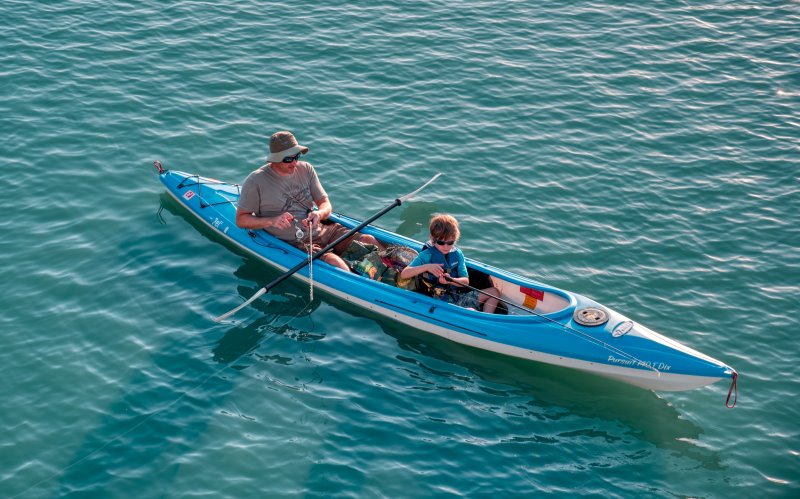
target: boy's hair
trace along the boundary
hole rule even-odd
[[[460,235],[458,222],[453,216],[446,214],[434,214],[430,221],[429,229],[431,236],[435,239],[449,240],[452,239],[458,240]]]

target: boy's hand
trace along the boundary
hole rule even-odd
[[[444,274],[443,268],[443,264],[430,263],[432,264],[426,264],[426,271],[430,273],[434,276],[441,279]]]

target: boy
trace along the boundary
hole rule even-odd
[[[483,303],[483,312],[494,313],[498,303],[495,289],[491,287],[481,291],[492,294],[491,297],[473,290],[461,293],[456,288],[469,285],[469,279],[463,253],[455,245],[459,238],[460,234],[458,223],[453,216],[445,214],[437,214],[432,217],[429,226],[430,240],[423,248],[415,259],[400,273],[400,278],[410,278],[422,274],[422,279],[431,289],[433,296],[462,307],[477,309]],[[451,277],[450,281],[444,277]]]

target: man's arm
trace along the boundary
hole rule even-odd
[[[403,279],[414,277],[420,274],[427,272],[437,277],[441,277],[443,275],[442,264],[429,263],[427,264],[422,264],[415,266],[409,265],[402,270],[399,277]]]
[[[317,212],[320,216],[320,220],[325,220],[331,215],[332,211],[332,205],[328,197],[326,196],[321,198],[314,201],[318,208]]]
[[[323,197],[313,200],[317,206],[317,210],[311,211],[305,221],[306,226],[310,222],[312,226],[318,225],[320,221],[328,218],[332,212],[332,204],[327,196],[323,196]]]
[[[290,227],[294,217],[290,214],[288,212],[274,217],[259,217],[250,212],[241,209],[237,209],[236,216],[236,225],[241,228],[246,229],[264,229],[271,227],[281,228],[281,229]]]

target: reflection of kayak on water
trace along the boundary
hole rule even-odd
[[[313,279],[314,287],[384,316],[424,331],[470,346],[512,356],[586,371],[654,390],[686,390],[704,386],[725,379],[731,379],[731,390],[735,388],[737,372],[721,362],[655,332],[617,312],[581,295],[556,288],[467,258],[471,286],[478,288],[494,287],[499,291],[502,304],[495,315],[460,307],[427,295],[374,280],[362,275],[344,272],[319,260],[313,262]],[[281,270],[293,269],[310,258],[307,254],[261,230],[239,229],[234,222],[240,186],[177,171],[161,170],[160,178],[173,198],[222,237],[244,251]],[[422,243],[368,224],[360,232],[372,235],[387,245],[398,245],[420,250]],[[356,228],[360,221],[335,213],[329,218],[349,228]],[[293,275],[308,282],[310,269],[306,266],[296,270]]]

